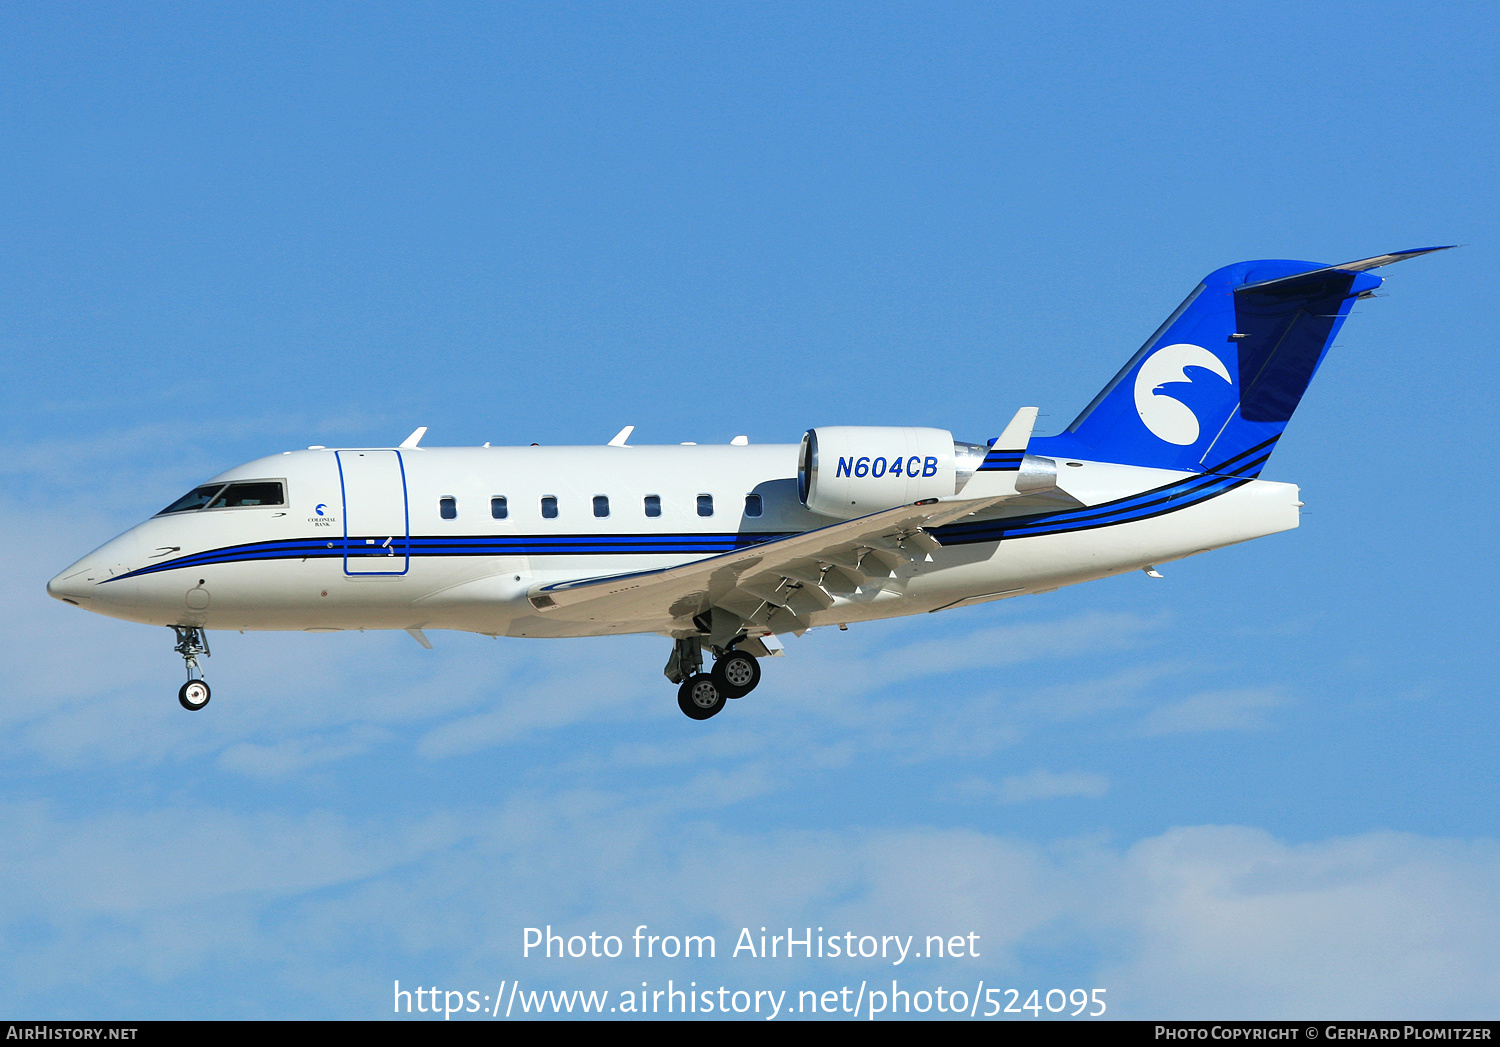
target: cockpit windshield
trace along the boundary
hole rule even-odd
[[[212,497],[227,486],[223,484],[211,484],[196,488],[161,511],[156,515],[164,515],[174,513],[201,509],[209,502]]]
[[[282,481],[261,480],[245,482],[208,484],[196,488],[161,511],[156,515],[163,515],[207,509],[286,505]]]
[[[274,481],[257,481],[245,483],[233,483],[213,498],[207,507],[211,509],[231,507],[266,506],[279,506],[285,504],[282,492],[282,483]]]

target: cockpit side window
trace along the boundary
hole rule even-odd
[[[220,483],[199,486],[161,511],[156,515],[163,515],[180,512],[197,510],[204,508],[215,495],[228,485]]]

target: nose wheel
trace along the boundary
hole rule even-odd
[[[203,679],[189,681],[182,686],[178,696],[180,704],[186,709],[192,711],[200,710],[209,702],[211,695],[210,687]]]
[[[198,711],[208,704],[211,696],[210,687],[203,678],[197,658],[201,655],[207,658],[211,655],[204,630],[198,627],[173,626],[177,641],[174,650],[183,657],[188,679],[179,691],[178,699],[182,707],[190,711]]]

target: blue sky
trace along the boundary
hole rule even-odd
[[[522,928],[716,935],[724,950],[744,926],[980,936],[982,956],[896,972],[913,987],[1103,988],[1117,1017],[1494,1017],[1500,985],[1500,819],[1495,797],[1494,337],[1486,303],[1496,259],[1496,14],[1491,4],[1354,5],[606,5],[8,6],[0,14],[0,472],[0,518],[13,554],[3,572],[0,731],[0,1011],[39,1017],[382,1017],[394,982],[489,993],[507,978],[528,987],[622,989],[671,979],[795,991],[891,977],[878,962],[548,961],[521,957]],[[1441,242],[1468,246],[1386,270],[1388,296],[1360,303],[1263,475],[1303,486],[1302,528],[1128,578],[941,615],[805,635],[749,698],[706,725],[682,717],[661,674],[662,638],[527,642],[438,633],[429,652],[403,634],[214,636],[212,707],[190,716],[173,700],[181,669],[166,632],[83,614],[43,595],[54,572],[228,465],[305,444],[389,444],[428,424],[427,444],[601,443],[630,423],[637,442],[793,442],[813,424],[932,424],[979,442],[1029,403],[1059,432],[1207,271],[1258,256],[1332,262]]]

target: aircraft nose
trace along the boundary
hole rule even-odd
[[[137,584],[130,576],[140,565],[137,534],[132,530],[115,538],[75,562],[49,581],[46,587],[48,594],[54,598],[95,612],[128,617],[126,613],[135,607],[138,596]]]
[[[54,598],[82,607],[88,607],[91,601],[93,588],[101,578],[108,576],[104,572],[87,565],[81,567],[75,564],[48,582],[46,588],[48,594]]]

